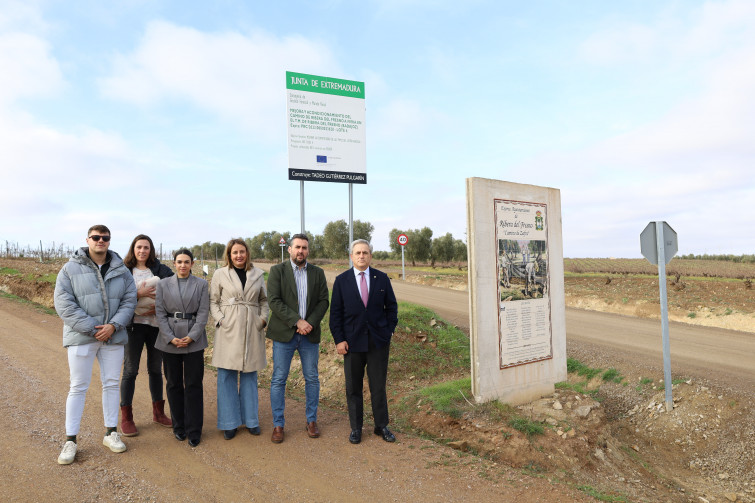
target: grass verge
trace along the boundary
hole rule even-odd
[[[599,501],[610,502],[625,503],[629,503],[629,500],[625,496],[621,495],[610,494],[602,492],[596,489],[591,486],[585,485],[581,485],[576,488]]]
[[[25,304],[32,307],[38,311],[48,314],[58,316],[55,310],[46,307],[42,305],[28,300],[18,296],[0,291],[0,297],[1,297]]]

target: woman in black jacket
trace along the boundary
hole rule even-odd
[[[138,373],[142,350],[146,345],[147,351],[147,368],[150,392],[153,404],[153,422],[168,427],[172,427],[172,421],[164,413],[162,365],[162,354],[155,346],[159,331],[157,320],[155,314],[155,296],[157,283],[160,279],[172,276],[173,272],[156,258],[153,242],[149,236],[142,234],[135,237],[124,260],[126,266],[132,274],[137,288],[137,305],[132,323],[127,327],[128,339],[124,354],[124,365],[120,387],[121,403],[121,431],[124,436],[138,436],[138,430],[133,420],[132,405],[135,388],[135,381]]]

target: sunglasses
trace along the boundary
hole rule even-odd
[[[101,238],[104,242],[109,242],[111,238],[111,236],[97,235],[90,235],[89,238],[96,242],[100,241]]]

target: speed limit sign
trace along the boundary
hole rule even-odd
[[[405,246],[408,242],[408,236],[404,234],[400,234],[397,238],[397,242],[402,246]]]

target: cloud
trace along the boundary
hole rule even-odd
[[[26,229],[35,224],[42,226],[62,214],[71,205],[87,206],[85,201],[71,201],[71,195],[91,185],[92,193],[105,185],[108,169],[124,161],[126,147],[118,136],[87,128],[75,133],[64,133],[43,124],[19,106],[19,99],[46,98],[60,92],[66,85],[58,62],[51,54],[51,44],[44,39],[28,33],[8,32],[0,34],[0,66],[3,70],[3,77],[0,81],[0,154],[3,166],[3,182],[0,186],[0,215],[24,215],[24,218],[3,218],[3,232],[9,235],[23,235]],[[3,27],[14,21],[23,24],[24,12],[2,19]]]
[[[22,27],[26,30],[41,32],[46,31],[48,27],[47,23],[43,19],[39,7],[38,2],[33,0],[2,0],[0,3],[0,31],[10,30],[11,29],[16,30]]]
[[[397,98],[385,103],[374,113],[374,117],[370,117],[374,126],[370,128],[370,137],[378,141],[392,141],[415,136],[417,132],[423,130],[428,120],[427,110],[423,110],[421,103],[415,100]]]
[[[601,23],[601,29],[587,37],[579,47],[579,53],[583,60],[594,64],[612,66],[623,65],[629,63],[669,65],[674,66],[678,63],[693,61],[701,63],[711,58],[715,58],[723,51],[729,51],[732,47],[752,44],[755,38],[752,26],[755,19],[755,3],[747,0],[734,0],[726,2],[706,2],[696,9],[687,9],[685,4],[677,4],[661,10],[650,23],[640,23],[614,18]]]
[[[750,170],[755,148],[752,139],[752,132],[755,128],[755,96],[751,91],[755,86],[755,51],[734,51],[720,60],[708,64],[711,71],[708,78],[702,81],[700,92],[677,104],[655,122],[645,124],[624,135],[612,138],[596,148],[591,155],[595,158],[622,166],[639,166],[653,173],[665,171],[674,176],[694,170],[704,170],[713,173],[730,170],[739,171],[743,174]]]
[[[635,24],[626,24],[615,29],[596,32],[583,42],[580,51],[582,58],[589,62],[597,64],[613,64],[630,61],[645,61],[655,53],[659,41],[654,30],[646,26]]]
[[[452,0],[374,0],[370,2],[377,11],[377,15],[383,16],[398,15],[406,16],[409,13],[419,12],[426,16],[430,13],[440,12],[443,13],[455,13],[466,10],[476,5],[482,3],[478,0],[470,0],[466,2],[460,2]]]
[[[162,21],[155,21],[148,24],[140,44],[133,52],[114,56],[111,73],[99,81],[101,92],[107,97],[147,107],[159,106],[163,102],[187,102],[210,113],[239,124],[257,134],[269,136],[272,130],[278,133],[285,123],[279,111],[285,108],[285,96],[282,90],[286,70],[308,73],[332,72],[341,77],[343,72],[339,69],[329,48],[322,43],[297,36],[279,38],[258,30],[248,34],[234,32],[208,33]]]
[[[95,130],[87,130],[75,134],[63,133],[35,122],[33,118],[20,114],[4,114],[0,120],[0,154],[7,169],[3,174],[3,183],[0,187],[0,214],[19,214],[31,209],[45,218],[62,206],[87,204],[87,194],[94,196],[98,193],[105,193],[105,188],[113,185],[113,173],[127,171],[127,147],[120,137]],[[77,197],[78,201],[71,201],[71,194],[86,194]]]
[[[688,16],[687,23],[672,23],[662,15],[652,24],[641,26],[628,25],[621,29],[610,28],[588,39],[585,47],[601,48],[602,53],[592,52],[593,62],[612,65],[643,62],[692,67],[677,99],[669,98],[656,117],[639,124],[623,134],[610,136],[575,152],[552,152],[523,164],[519,171],[538,173],[552,185],[562,189],[565,254],[569,256],[639,256],[638,234],[650,220],[667,220],[679,234],[680,253],[752,253],[753,237],[730,229],[755,229],[755,213],[751,210],[755,192],[752,173],[755,150],[752,135],[755,124],[755,35],[744,27],[755,23],[755,4],[743,2],[706,4]],[[739,224],[731,226],[729,220],[736,220]]]
[[[0,34],[0,65],[3,75],[0,81],[0,107],[7,106],[20,98],[49,96],[60,90],[64,83],[61,71],[57,61],[50,55],[50,45],[44,40],[36,36],[24,33],[11,32]]]

